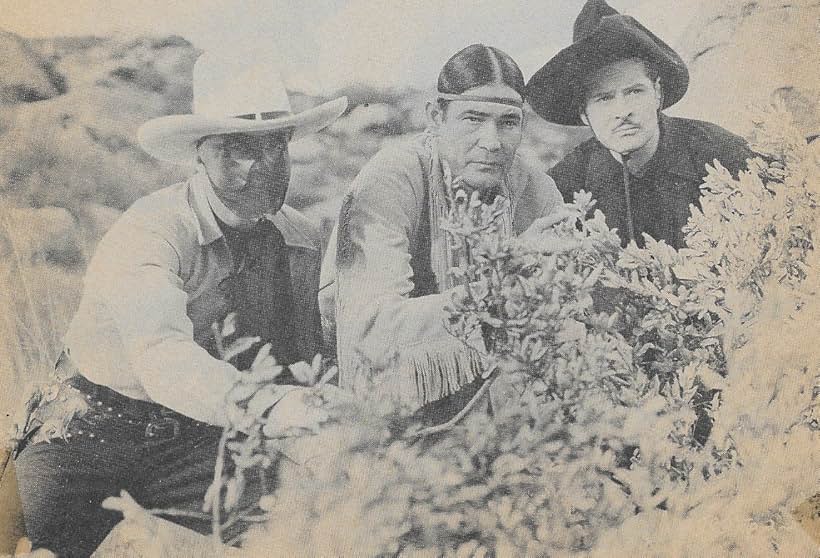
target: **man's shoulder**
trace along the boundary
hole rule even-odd
[[[424,134],[417,134],[412,136],[392,141],[383,145],[362,169],[362,175],[366,171],[375,172],[398,172],[403,173],[415,171],[423,166],[425,158],[430,158],[430,151],[426,144],[426,138]]]
[[[431,152],[426,143],[423,135],[417,135],[392,141],[382,147],[362,168],[350,186],[349,196],[351,204],[358,205],[365,204],[371,206],[371,210],[378,212],[386,207],[394,208],[399,207],[408,211],[423,200],[427,174],[430,168]]]
[[[511,171],[511,175],[517,183],[513,185],[514,189],[519,191],[520,195],[526,193],[522,188],[527,188],[533,191],[526,194],[539,196],[549,194],[548,190],[555,190],[555,186],[553,178],[548,175],[546,165],[531,148],[522,146],[517,151],[515,155]]]
[[[712,164],[715,159],[719,160],[724,166],[734,173],[745,164],[746,159],[754,155],[745,139],[716,124],[706,121],[676,117],[667,117],[666,124],[669,128],[685,145],[694,157],[696,163]]]
[[[521,145],[516,152],[513,161],[513,169],[518,172],[528,175],[536,175],[545,172],[545,166],[531,147]]]
[[[187,186],[187,182],[184,181],[167,186],[162,187],[141,197],[134,201],[128,209],[123,213],[123,217],[132,218],[136,218],[149,215],[155,217],[162,215],[169,215],[178,214],[181,207],[189,206],[187,194],[188,190]]]
[[[581,168],[585,169],[592,155],[597,152],[605,149],[601,143],[593,136],[583,141],[571,150],[557,163],[549,170],[552,176],[553,171],[562,172],[569,172]]]
[[[138,199],[123,213],[117,224],[121,228],[130,228],[137,227],[146,231],[161,232],[168,232],[172,231],[176,233],[189,230],[195,235],[196,225],[194,216],[190,206],[188,182],[180,182],[175,184],[161,188]]]
[[[583,187],[588,167],[592,153],[604,149],[594,136],[582,142],[568,153],[547,172],[554,180],[566,201],[570,201],[572,197],[572,192]]]
[[[115,285],[106,279],[114,269],[124,269],[139,261],[153,261],[165,254],[175,254],[182,261],[192,248],[199,245],[197,235],[196,223],[187,200],[185,182],[162,188],[136,200],[107,231],[95,248],[94,253],[86,274],[86,281],[96,281],[102,277],[102,284]]]
[[[746,141],[740,136],[731,132],[716,124],[706,121],[695,119],[676,117],[666,117],[668,126],[686,134],[693,139],[719,145],[730,143],[746,145]]]

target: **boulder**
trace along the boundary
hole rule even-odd
[[[54,70],[50,61],[46,59],[32,47],[28,41],[12,33],[0,31],[0,103],[13,104],[17,103],[38,101],[52,98],[66,92],[65,79]]]
[[[761,105],[780,98],[794,114],[798,123],[807,133],[820,131],[820,74],[817,70],[820,64],[820,3],[816,0],[796,0],[789,2],[777,0],[730,0],[723,2],[702,2],[682,36],[674,43],[689,66],[692,80],[689,92],[671,112],[710,120],[740,134],[747,132],[751,124],[748,109],[749,105]]]

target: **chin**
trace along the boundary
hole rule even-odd
[[[626,140],[622,139],[615,140],[607,147],[613,151],[622,154],[628,154],[640,150],[647,143],[644,138],[630,138]]]
[[[468,173],[463,176],[464,180],[472,187],[481,190],[495,189],[503,183],[503,174],[499,173],[492,173],[476,172],[474,173]]]

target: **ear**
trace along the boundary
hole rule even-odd
[[[426,104],[425,111],[429,129],[438,130],[442,124],[444,119],[444,110],[442,109],[437,101],[429,101]]]
[[[660,110],[663,105],[663,89],[660,77],[655,80],[654,87],[657,109]]]
[[[589,121],[587,115],[584,113],[586,112],[582,110],[579,112],[579,116],[584,125],[589,126]]]

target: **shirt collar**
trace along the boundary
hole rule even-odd
[[[693,162],[690,152],[689,139],[686,130],[682,128],[676,120],[661,114],[659,119],[660,131],[660,138],[657,151],[649,161],[644,169],[643,176],[665,173],[677,175],[687,179],[698,180],[702,178],[702,174]],[[605,182],[622,173],[622,164],[598,141],[590,157],[589,167],[590,179]]]
[[[191,194],[190,199],[191,203],[191,207],[194,213],[198,227],[197,237],[200,245],[204,246],[210,244],[223,237],[222,231],[210,206],[208,199],[208,191],[211,187],[210,180],[204,172],[200,171],[189,180]]]
[[[197,223],[197,238],[200,246],[206,246],[224,237],[223,232],[217,221],[208,199],[208,190],[212,188],[209,177],[203,172],[199,171],[189,180],[190,190],[190,204]],[[297,220],[290,215],[296,211],[284,205],[281,210],[275,214],[267,214],[262,217],[273,223],[282,234],[286,244],[290,247],[298,247],[310,249],[316,249],[315,243],[305,231],[301,229]]]

